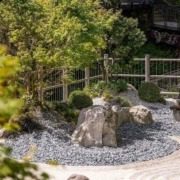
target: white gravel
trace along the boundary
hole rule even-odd
[[[118,148],[102,147],[104,148],[88,148],[80,147],[71,143],[70,136],[74,130],[70,125],[56,122],[55,118],[52,114],[44,113],[41,120],[47,127],[43,130],[39,130],[29,134],[25,133],[14,136],[10,136],[6,141],[6,145],[7,145],[13,148],[12,156],[18,159],[21,159],[28,154],[31,154],[32,161],[39,162],[46,162],[49,160],[57,160],[59,164],[66,165],[117,165],[126,164],[137,161],[142,161],[154,159],[161,157],[166,156],[179,149],[180,149],[180,144],[179,144],[168,137],[173,136],[180,135],[180,123],[174,121],[172,114],[168,106],[162,105],[156,105],[146,104],[152,111],[155,122],[151,125],[142,125],[126,124],[119,128],[117,136],[118,138]],[[29,153],[32,151],[32,147],[36,147],[33,153]]]

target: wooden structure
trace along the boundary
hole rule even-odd
[[[154,0],[121,0],[121,7],[133,7],[131,6],[135,7],[140,6],[152,5],[153,1]]]
[[[178,95],[178,91],[179,91],[178,87],[180,84],[180,59],[158,59],[150,58],[150,56],[146,55],[145,58],[138,58],[134,59],[133,63],[123,67],[123,62],[119,61],[119,59],[114,59],[114,66],[118,67],[118,71],[114,71],[113,73],[109,73],[108,75],[110,79],[122,79],[138,88],[142,82],[152,82],[158,85],[163,95]],[[101,63],[97,62],[96,64],[91,67],[88,67],[84,69],[75,69],[70,72],[61,68],[48,69],[44,70],[38,71],[38,73],[34,72],[31,76],[38,80],[38,84],[42,85],[38,90],[40,96],[39,100],[41,101],[45,100],[46,101],[67,101],[68,95],[73,91],[78,89],[82,89],[90,84],[95,83],[103,79],[103,74],[101,66]],[[67,73],[71,74],[72,78],[69,82],[66,79]],[[42,78],[38,76],[43,75]]]
[[[153,27],[169,30],[175,31],[179,31],[180,29],[180,6],[173,5],[164,0],[158,0],[154,2],[153,9]]]

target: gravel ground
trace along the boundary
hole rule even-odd
[[[42,130],[36,131],[32,133],[27,134],[27,133],[14,136],[15,135],[11,135],[6,141],[6,145],[7,145],[13,148],[12,156],[18,159],[21,159],[25,156],[31,156],[31,160],[37,162],[46,162],[49,160],[56,160],[62,165],[116,165],[127,164],[132,162],[149,160],[154,159],[161,157],[166,156],[179,149],[180,149],[180,144],[170,139],[169,136],[173,136],[180,135],[180,123],[174,121],[172,114],[168,106],[160,105],[155,106],[150,106],[155,122],[151,125],[143,125],[126,124],[119,128],[118,133],[118,148],[102,147],[104,148],[85,148],[72,144],[70,140],[70,136],[73,132],[73,128],[69,125],[64,123],[61,124],[53,120],[54,116],[47,113],[43,114],[42,121],[46,126],[46,130]]]

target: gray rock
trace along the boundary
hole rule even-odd
[[[74,174],[70,176],[67,180],[89,180],[89,178],[83,175],[80,175]]]
[[[135,123],[142,124],[152,124],[153,122],[153,120],[152,115],[150,110],[144,106],[140,105],[132,107],[129,110],[130,116],[132,117],[132,121]]]
[[[97,147],[106,146],[116,147],[117,145],[116,135],[117,123],[117,114],[110,109],[112,108],[106,108],[102,106],[92,106],[81,111],[78,119],[78,123],[76,129],[73,134],[72,136],[72,140],[73,142],[81,145],[86,147],[97,146]]]
[[[117,105],[103,107],[105,106],[93,106],[82,110],[79,115],[77,127],[72,136],[72,142],[79,144],[85,147],[90,147],[94,146],[99,147],[106,146],[113,147],[117,147],[117,143],[116,134],[117,128],[124,123],[131,122],[141,124],[151,124],[153,121],[151,112],[146,107],[139,105],[141,106],[136,106],[129,108],[128,107],[122,108],[121,107]]]
[[[175,120],[180,122],[180,110],[178,110],[174,109],[173,112],[173,113]]]
[[[130,111],[130,108],[128,107],[124,107],[120,109],[118,113],[118,125],[122,125],[124,123],[131,122],[132,120],[132,116],[129,111]]]
[[[121,125],[121,124],[130,122],[138,124],[152,124],[153,122],[153,120],[152,115],[150,110],[144,106],[140,105],[139,106],[135,106],[128,108],[130,107],[124,107],[119,110],[118,115],[118,124]]]
[[[179,122],[180,122],[180,99],[176,99],[175,101],[174,99],[174,103],[171,107],[170,105],[170,108],[173,112],[174,119]]]

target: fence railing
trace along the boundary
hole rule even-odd
[[[129,82],[138,88],[142,82],[146,81],[147,82],[152,82],[158,85],[161,90],[162,95],[177,95],[179,91],[180,85],[180,59],[157,58],[151,58],[148,55],[144,58],[135,58],[133,62],[135,65],[130,68],[128,67],[129,68],[123,70],[123,73],[119,73],[116,71],[117,72],[113,74],[113,77],[124,79],[128,82]],[[137,80],[140,79],[139,81]]]
[[[122,79],[133,85],[137,88],[141,85],[142,82],[152,82],[158,85],[163,95],[177,95],[179,91],[180,81],[180,59],[162,59],[152,58],[148,55],[146,55],[145,58],[135,58],[134,61],[128,64],[115,58],[111,71],[109,71],[109,75],[110,79]],[[57,68],[51,69],[41,70],[40,73],[36,73],[37,79],[37,84],[40,85],[39,90],[39,99],[46,101],[67,101],[68,95],[73,91],[78,89],[82,89],[92,83],[95,83],[103,79],[102,63],[98,62],[91,66],[92,67],[87,67],[83,69],[76,69],[68,71],[61,68]]]

